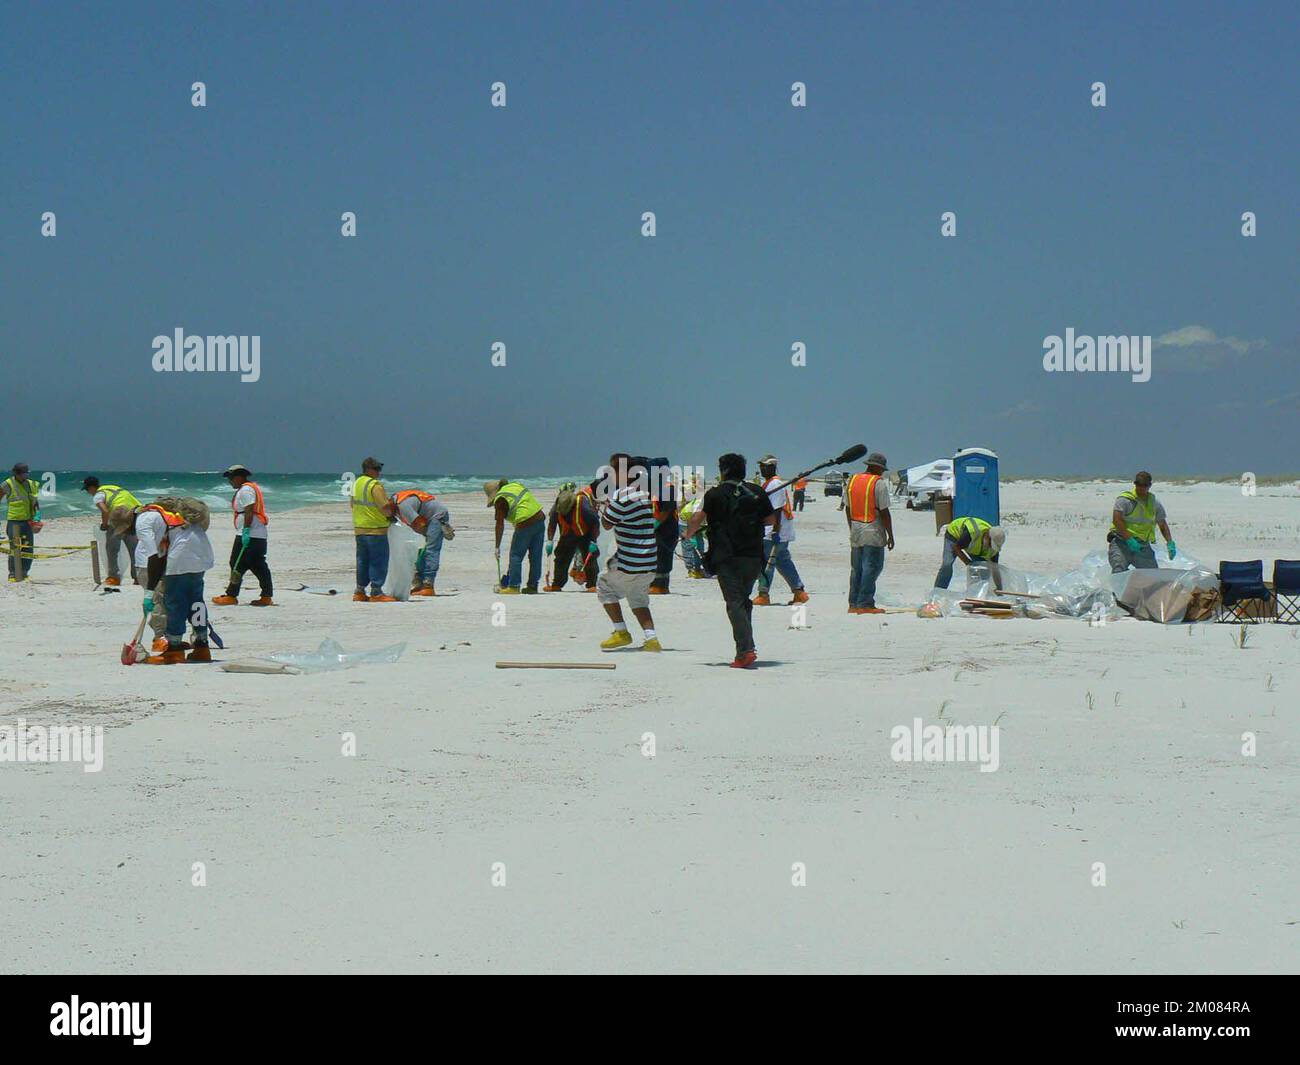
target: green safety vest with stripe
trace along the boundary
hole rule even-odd
[[[30,478],[21,484],[12,476],[3,483],[7,489],[6,497],[8,501],[7,519],[11,521],[31,521],[39,508],[37,500],[39,490]]]
[[[361,475],[354,483],[351,501],[354,529],[387,529],[390,523],[388,518],[381,508],[375,505],[372,498],[372,487],[381,482],[368,475]]]
[[[1128,490],[1121,493],[1119,498],[1128,499],[1134,501],[1134,510],[1123,519],[1129,535],[1144,543],[1154,543],[1156,538],[1156,499],[1149,492],[1145,501],[1139,498],[1134,490]],[[1118,531],[1112,521],[1111,531],[1118,535]]]
[[[98,491],[105,495],[104,504],[110,512],[116,507],[128,507],[132,509],[139,508],[142,504],[133,494],[117,485],[100,485]]]
[[[499,500],[506,500],[508,507],[506,519],[517,526],[541,511],[542,507],[530,491],[520,483],[511,481],[502,485],[492,499],[494,505]]]
[[[972,557],[991,558],[991,545],[988,538],[988,532],[991,526],[987,521],[973,517],[961,517],[954,520],[948,524],[948,533],[955,542],[959,541],[964,530],[970,532],[970,544],[965,550]]]

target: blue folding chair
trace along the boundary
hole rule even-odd
[[[1276,560],[1273,573],[1274,596],[1276,607],[1275,621],[1288,624],[1300,624],[1300,561],[1292,560]]]
[[[1264,583],[1262,559],[1248,562],[1220,562],[1219,573],[1221,597],[1216,621],[1234,623],[1256,623],[1268,620],[1272,605],[1272,593]],[[1262,602],[1264,608],[1251,612],[1246,610],[1244,605],[1251,602]]]

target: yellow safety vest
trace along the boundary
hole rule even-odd
[[[142,504],[133,494],[117,485],[100,485],[98,491],[103,493],[105,497],[104,504],[110,512],[116,507],[129,507],[133,509],[139,508]]]
[[[372,502],[372,487],[380,482],[376,479],[367,475],[361,475],[354,483],[351,501],[354,529],[387,529],[390,523],[383,511]]]
[[[1135,503],[1134,509],[1124,520],[1129,535],[1144,543],[1154,543],[1156,538],[1156,501],[1154,496],[1148,492],[1145,502],[1139,498],[1134,490],[1128,490],[1120,494],[1120,498],[1130,499]],[[1112,521],[1111,531],[1119,534]]]
[[[959,540],[963,530],[969,530],[971,538],[969,546],[965,550],[972,557],[986,558],[991,557],[989,553],[990,545],[987,534],[991,527],[990,523],[976,517],[963,517],[952,520],[948,526],[949,533],[953,534],[953,540]]]
[[[494,505],[499,500],[504,499],[508,503],[507,520],[517,526],[542,510],[541,505],[527,488],[520,483],[512,481],[502,485],[492,499]]]
[[[38,507],[37,503],[38,489],[29,477],[22,485],[12,476],[4,482],[8,490],[7,495],[8,504],[7,519],[13,521],[31,521]]]

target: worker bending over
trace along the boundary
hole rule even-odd
[[[943,537],[944,542],[942,563],[935,580],[935,587],[945,589],[949,587],[952,578],[954,561],[959,558],[968,568],[977,562],[988,562],[991,568],[995,589],[1000,590],[1002,586],[1000,570],[997,563],[1007,535],[1002,528],[975,517],[958,517],[944,526]]]
[[[546,553],[553,556],[554,570],[550,582],[542,589],[547,592],[557,592],[563,589],[570,576],[585,583],[587,592],[596,592],[598,573],[597,559],[599,551],[596,541],[599,534],[600,520],[591,485],[578,489],[575,483],[569,482],[561,487],[548,518]],[[558,528],[560,536],[557,543],[552,543]]]

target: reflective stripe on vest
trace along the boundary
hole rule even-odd
[[[970,532],[970,544],[965,549],[970,556],[984,558],[989,557],[987,553],[990,546],[987,534],[992,525],[985,520],[973,517],[963,517],[952,520],[948,526],[949,533],[953,535],[954,542],[960,540],[961,535],[964,530]]]
[[[791,493],[787,490],[783,507],[784,517],[792,520],[794,513],[791,497]],[[763,486],[765,490],[770,485],[774,483],[780,484],[779,478],[773,477],[766,481]]]
[[[251,481],[246,481],[244,486],[251,487],[255,492],[254,517],[259,520],[265,525],[269,524],[262,491],[259,485]],[[236,529],[242,529],[240,518],[242,511],[235,502],[236,498],[232,497],[232,509],[234,513],[234,524]],[[238,495],[238,489],[235,494]]]
[[[875,487],[880,478],[874,474],[855,474],[848,483],[849,513],[851,520],[863,522],[870,524],[876,520]]]
[[[169,533],[171,528],[187,525],[185,518],[180,514],[166,510],[158,505],[151,504],[141,508],[140,512],[153,511],[161,515],[167,527],[167,531],[158,543],[159,556],[165,556],[169,547]]]
[[[135,509],[140,507],[141,503],[133,494],[117,485],[101,485],[98,490],[105,495],[104,504],[110,511],[116,507],[128,507]]]
[[[351,501],[354,528],[380,528],[387,529],[389,522],[383,511],[371,501],[371,487],[381,482],[368,475],[363,475],[355,480]]]
[[[12,476],[3,483],[8,489],[7,497],[8,501],[7,519],[13,521],[30,521],[38,508],[36,501],[38,492],[30,478],[21,484]]]
[[[1145,502],[1140,499],[1134,490],[1128,490],[1120,494],[1120,498],[1130,499],[1135,503],[1134,510],[1123,519],[1129,535],[1144,543],[1154,543],[1156,538],[1156,504],[1155,497],[1149,493]],[[1111,530],[1118,535],[1118,531],[1112,521]]]
[[[530,491],[520,483],[511,481],[501,486],[492,500],[494,505],[499,500],[505,500],[508,506],[506,518],[513,524],[517,525],[539,513],[542,508]]]

